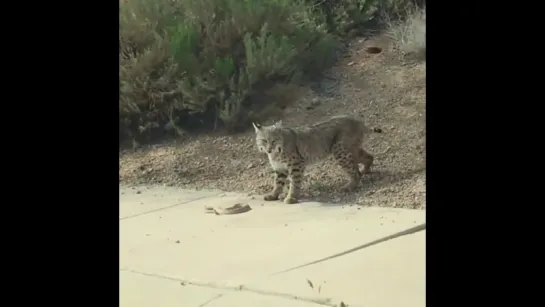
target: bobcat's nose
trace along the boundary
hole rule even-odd
[[[270,154],[272,153],[272,150],[271,149],[267,149],[267,153]]]

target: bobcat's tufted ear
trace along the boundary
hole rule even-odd
[[[252,122],[252,124],[254,128],[256,133],[260,131],[262,127],[261,125],[257,124]]]

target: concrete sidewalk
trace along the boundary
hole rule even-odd
[[[189,191],[166,187],[120,188],[120,307],[179,306],[188,307],[301,306],[335,306],[343,302],[353,307],[425,307],[425,231],[397,238],[333,259],[284,273],[272,274],[344,251],[425,222],[425,211],[381,208],[363,208],[356,206],[329,206],[314,202],[287,205],[280,202],[265,202],[258,196],[253,199],[244,195],[214,191]],[[243,214],[219,216],[204,213],[204,205],[228,206],[236,203],[248,203],[254,210]]]

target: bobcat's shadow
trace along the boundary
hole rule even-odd
[[[425,172],[425,166],[403,172],[394,172],[384,169],[377,169],[369,174],[365,174],[362,179],[360,184],[356,190],[352,192],[346,193],[341,192],[341,187],[346,182],[338,182],[332,185],[323,185],[310,182],[303,196],[303,201],[312,201],[321,202],[326,206],[336,206],[356,203],[358,199],[363,195],[373,193],[383,188],[408,179]]]

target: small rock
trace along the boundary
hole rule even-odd
[[[356,63],[352,62],[350,62],[346,65],[351,66],[355,64]]]
[[[135,192],[137,193],[135,194],[141,194],[141,191],[139,190]]]
[[[252,163],[251,163],[247,165],[246,169],[250,169],[256,166]]]
[[[179,244],[180,242],[181,241],[177,240],[174,242]]]

